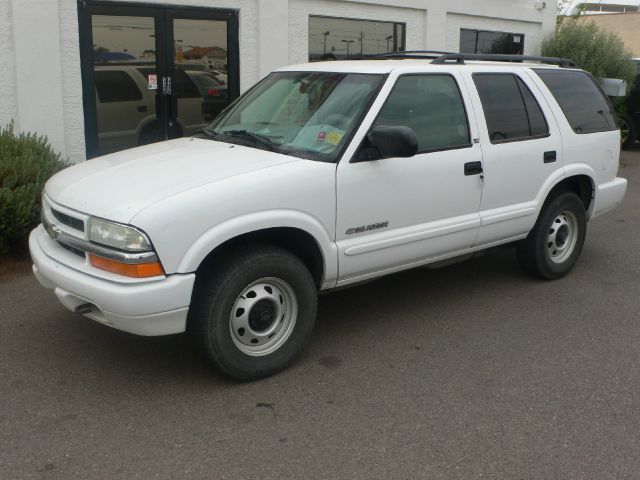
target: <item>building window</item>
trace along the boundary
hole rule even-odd
[[[485,31],[465,29],[460,29],[460,53],[467,53],[492,54],[523,54],[524,48],[524,34],[516,33]]]
[[[352,19],[318,16],[309,16],[309,61],[345,59],[362,55],[372,55],[405,50],[406,24],[397,22]]]

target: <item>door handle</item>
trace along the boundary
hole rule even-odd
[[[556,151],[546,151],[548,152],[544,152],[543,159],[544,163],[550,163],[555,162],[557,158],[557,154]]]
[[[172,84],[171,77],[162,77],[163,94],[166,95],[171,95],[172,93]]]
[[[481,161],[476,161],[472,162],[468,162],[464,164],[464,172],[465,176],[475,175],[484,173],[483,172],[482,163]]]
[[[137,112],[141,113],[146,112],[147,112],[147,106],[143,105],[141,105],[137,107]]]

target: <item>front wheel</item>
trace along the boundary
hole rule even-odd
[[[545,204],[534,227],[525,240],[521,241],[517,247],[517,257],[521,265],[526,272],[536,277],[551,280],[563,277],[573,268],[581,252],[586,234],[586,215],[582,201],[576,194],[569,192],[563,192]]]
[[[285,250],[276,247],[255,245],[247,247],[214,264],[212,272],[203,272],[196,284],[189,316],[189,332],[199,349],[220,372],[230,377],[241,380],[253,380],[271,375],[285,368],[293,362],[309,340],[315,320],[317,305],[316,289],[312,276],[304,264],[295,256]]]

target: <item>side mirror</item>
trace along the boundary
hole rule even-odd
[[[418,140],[416,135],[412,129],[406,126],[376,126],[367,135],[368,143],[380,153],[380,158],[407,157],[413,157],[418,152]]]

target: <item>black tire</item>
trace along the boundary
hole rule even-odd
[[[622,138],[621,136],[622,141],[621,145],[623,149],[628,149],[632,147],[635,143],[638,137],[638,133],[634,123],[632,119],[625,115],[619,119],[619,124],[621,131]]]
[[[535,277],[550,280],[558,279],[566,275],[574,266],[581,252],[584,243],[586,232],[586,215],[583,203],[575,193],[569,192],[560,192],[546,202],[541,211],[537,221],[527,238],[518,243],[516,252],[519,263],[526,272]],[[563,246],[562,238],[566,239]]]
[[[226,376],[243,381],[259,379],[276,373],[288,367],[302,351],[310,338],[315,321],[317,308],[317,295],[315,283],[309,271],[299,258],[281,248],[265,245],[247,245],[241,250],[231,252],[212,266],[212,271],[198,274],[188,318],[188,331],[196,346],[216,369]],[[246,311],[247,330],[240,327],[236,333],[231,313],[246,310],[237,307],[237,302],[249,302],[245,296],[257,301],[249,288],[254,289],[264,297]],[[256,340],[254,336],[269,332],[271,328],[277,329],[272,337],[261,336],[262,346],[245,345],[241,343]],[[259,322],[265,320],[269,326],[264,329],[249,327],[252,320]],[[256,357],[254,352],[245,352],[254,348],[276,348]],[[297,302],[297,315],[287,313],[286,323],[284,311],[292,313]],[[250,286],[258,280],[277,283],[260,283],[256,286]],[[264,308],[273,310],[262,315]],[[274,339],[281,343],[269,345]],[[290,301],[292,291],[295,297]],[[291,318],[295,318],[291,327]],[[272,290],[264,286],[270,285]]]

